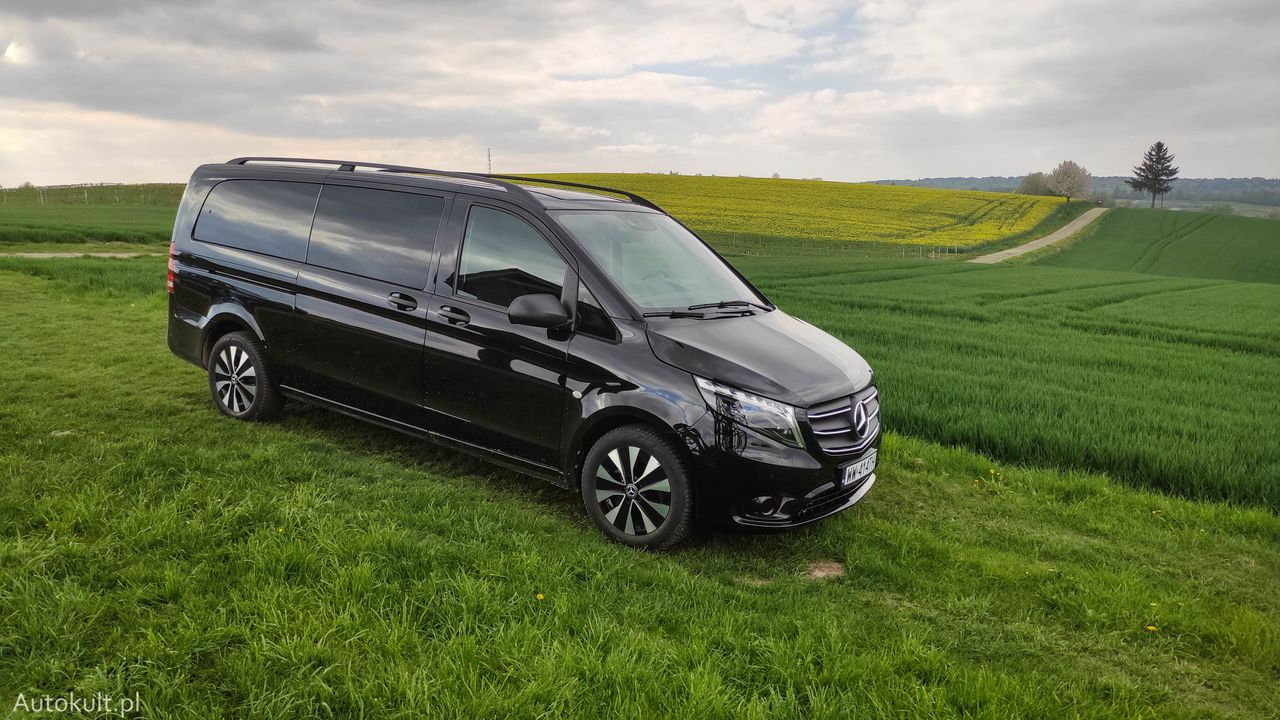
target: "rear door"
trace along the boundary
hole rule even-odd
[[[452,199],[451,194],[361,186],[357,180],[327,182],[318,200],[305,262],[299,274],[295,316],[296,339],[295,364],[301,369],[300,389],[304,392],[403,423],[422,426],[423,347],[430,294],[426,288],[438,235]]]
[[[446,435],[548,468],[558,467],[565,392],[564,376],[569,332],[511,324],[506,310],[516,296],[547,292],[561,298],[570,257],[536,219],[517,209],[459,196],[451,213],[450,228],[441,249],[426,338],[425,405],[452,418]]]

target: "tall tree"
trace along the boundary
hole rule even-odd
[[[1088,191],[1091,177],[1087,170],[1073,161],[1065,160],[1057,166],[1049,176],[1048,183],[1054,194],[1064,196],[1068,203],[1072,197],[1081,197]]]
[[[1145,153],[1141,164],[1134,168],[1134,177],[1125,182],[1136,191],[1151,194],[1151,207],[1154,208],[1157,196],[1162,196],[1170,190],[1179,172],[1179,168],[1173,165],[1174,156],[1162,141],[1156,141]]]
[[[1049,177],[1045,172],[1031,172],[1023,178],[1016,191],[1017,194],[1034,195],[1050,195],[1055,194],[1051,189],[1049,185]]]

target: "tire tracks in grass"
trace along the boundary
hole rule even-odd
[[[1169,234],[1164,234],[1162,229],[1162,237],[1150,245],[1144,253],[1129,267],[1127,271],[1140,273],[1147,272],[1160,258],[1166,249],[1189,236],[1194,234],[1212,222],[1218,216],[1210,215],[1205,215],[1173,229]]]
[[[1117,318],[1095,319],[1083,315],[1078,317],[1059,317],[1059,325],[1066,328],[1095,335],[1112,335],[1218,350],[1255,355],[1270,358],[1280,355],[1280,343],[1264,337],[1251,337],[1240,335],[1215,334],[1205,331]]]
[[[1112,305],[1116,305],[1140,298],[1153,297],[1201,290],[1207,288],[1225,286],[1234,281],[1209,281],[1193,285],[1168,289],[1150,293],[1139,292],[1126,294],[1122,296],[1102,299],[1098,302],[1066,306],[1073,310],[1081,312],[1098,309]],[[1175,278],[1162,278],[1166,279],[1177,279]]]
[[[1121,287],[1163,282],[1168,279],[1153,276],[1151,279],[1111,281],[1096,283],[1075,285],[1067,287],[1033,290],[1014,296],[997,293],[988,293],[974,297],[974,302],[985,307],[990,307],[1008,302],[1014,302],[1025,299],[1046,297],[1050,296],[1110,287]],[[988,298],[996,298],[988,302],[983,302]]]

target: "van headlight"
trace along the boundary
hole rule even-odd
[[[796,448],[804,448],[804,443],[796,418],[795,407],[770,399],[761,397],[702,378],[695,376],[696,385],[707,404],[719,414],[749,429]]]

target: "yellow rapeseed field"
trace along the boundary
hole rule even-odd
[[[545,177],[621,188],[644,195],[697,231],[819,240],[888,242],[946,247],[971,247],[1030,230],[1063,202],[1060,198],[808,180],[617,173],[613,174],[558,174]]]

